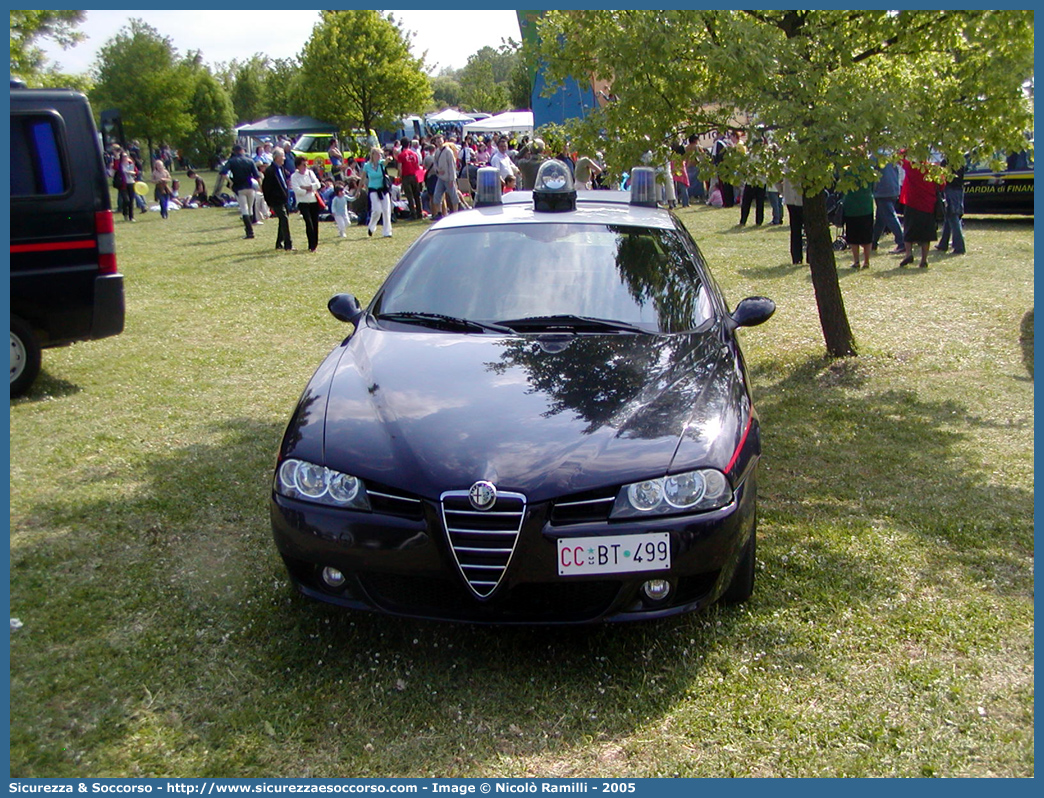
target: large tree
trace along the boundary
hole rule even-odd
[[[402,117],[428,106],[431,101],[431,88],[422,59],[414,57],[410,50],[410,37],[391,16],[370,10],[323,11],[301,55],[302,90],[309,99],[315,115],[322,119],[337,123],[345,131],[355,128],[370,129],[394,129]]]
[[[199,53],[193,53],[186,59],[181,59],[171,41],[140,19],[131,19],[128,25],[105,43],[99,51],[94,69],[95,85],[90,96],[95,112],[112,108],[120,110],[126,135],[132,139],[145,139],[151,152],[154,144],[179,141],[193,128],[191,100],[196,87],[195,77],[200,61]]]
[[[531,73],[525,58],[525,51],[520,49],[518,58],[506,85],[509,95],[509,105],[513,110],[527,109],[531,108],[533,84],[530,77]]]
[[[888,156],[906,147],[912,160],[928,160],[931,152],[941,153],[952,164],[962,163],[966,152],[1025,149],[1024,132],[1032,128],[1032,109],[1024,96],[1023,83],[1033,75],[1033,13],[1024,11],[859,11],[825,10],[683,11],[569,11],[548,13],[538,24],[550,88],[566,77],[592,77],[609,82],[613,100],[574,125],[573,134],[588,150],[601,149],[611,161],[626,168],[651,150],[659,162],[669,157],[669,146],[684,134],[743,127],[755,143],[768,135],[779,156],[768,177],[778,180],[784,168],[803,191],[811,273],[827,350],[834,357],[856,353],[838,282],[822,190],[834,186],[843,191],[866,179],[868,157]],[[719,168],[728,177],[743,175],[746,159],[735,156]]]
[[[285,59],[275,59],[271,62],[264,82],[265,116],[278,115],[300,115],[306,113],[308,108],[308,98],[301,88],[302,78],[299,65],[295,57]]]
[[[41,39],[51,39],[64,49],[74,45],[85,38],[85,34],[75,28],[84,20],[86,12],[73,10],[10,10],[10,38],[11,76],[25,81],[27,85],[34,87],[63,87],[88,92],[92,84],[87,75],[71,75],[62,72],[60,65],[49,63],[42,48],[37,45]]]
[[[232,102],[225,88],[207,68],[200,66],[196,71],[191,102],[193,126],[178,142],[189,163],[198,168],[209,167],[218,153],[227,154],[235,139],[235,118]]]
[[[507,110],[510,98],[506,85],[495,83],[493,66],[490,62],[483,60],[475,60],[473,55],[466,66],[462,69],[459,80],[461,86],[460,105],[462,110],[481,111],[495,114]]]
[[[31,81],[37,75],[43,72],[46,60],[43,50],[37,45],[40,39],[51,39],[64,48],[74,45],[86,36],[75,28],[85,19],[85,12],[77,10],[10,10],[10,55],[12,76]]]
[[[508,39],[498,48],[485,46],[469,57],[466,65],[458,72],[456,77],[462,87],[460,104],[467,109],[496,113],[507,110],[512,107],[523,108],[529,105],[528,95],[522,105],[514,104],[516,97],[512,90],[517,68],[521,59],[518,42]]]
[[[459,81],[455,76],[458,72],[452,69],[444,71],[432,79],[433,102],[436,110],[440,110],[449,107],[459,107],[461,103],[462,89]]]
[[[270,115],[267,111],[266,84],[270,69],[269,58],[259,53],[244,62],[233,61],[229,67],[229,83],[228,90],[233,104],[234,114],[238,123],[251,123]]]

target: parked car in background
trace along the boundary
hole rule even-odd
[[[340,136],[329,134],[306,133],[300,135],[292,147],[292,157],[303,156],[307,159],[309,168],[321,167],[323,171],[330,171],[331,164],[328,152],[331,142],[336,138],[339,143],[339,148],[346,159],[365,159],[369,154],[370,146],[380,146],[376,134],[372,131],[368,134],[361,130],[353,130],[350,135]]]
[[[319,134],[305,133],[298,137],[293,146],[291,158],[303,156],[307,159],[309,169],[320,167],[325,171],[329,171],[331,164],[328,153],[331,143],[337,136],[330,134]]]
[[[123,331],[125,314],[123,277],[117,270],[110,191],[99,137],[86,96],[70,90],[27,89],[13,82],[10,91],[10,323],[11,343],[10,380],[12,397],[27,392],[40,371],[41,349],[116,335]]]
[[[998,170],[987,160],[970,163],[964,177],[964,210],[966,214],[1017,214],[1034,215],[1034,165],[1031,151],[1022,151],[1008,156],[1006,168]]]

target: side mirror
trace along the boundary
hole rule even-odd
[[[776,307],[773,301],[765,297],[749,297],[741,300],[731,315],[732,323],[737,327],[746,327],[759,325],[766,321],[774,314]]]
[[[340,321],[351,323],[357,325],[364,312],[357,299],[354,295],[341,293],[334,296],[328,301],[328,308],[332,315]]]

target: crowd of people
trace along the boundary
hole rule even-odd
[[[165,146],[155,153],[149,180],[163,219],[171,207],[238,206],[246,238],[254,238],[254,227],[273,217],[279,226],[275,249],[293,252],[289,216],[297,212],[302,219],[309,252],[317,251],[321,221],[334,221],[338,237],[346,237],[350,224],[366,226],[369,237],[380,227],[383,237],[393,236],[393,222],[438,218],[471,206],[479,168],[496,168],[503,192],[532,189],[539,166],[552,156],[568,165],[578,189],[608,188],[602,155],[570,152],[567,142],[552,150],[539,138],[435,132],[431,137],[405,138],[370,148],[367,158],[345,156],[333,138],[325,159],[294,158],[288,138],[258,145],[251,156],[238,144],[229,158],[216,165],[221,179],[212,194],[192,168],[185,173],[194,183],[190,195],[181,197],[179,181],[171,176],[174,154]],[[851,251],[853,268],[869,268],[871,255],[886,232],[894,236],[895,248],[888,254],[901,255],[900,267],[913,263],[915,244],[919,250],[921,268],[927,267],[928,247],[937,240],[936,249],[963,255],[963,168],[945,184],[928,179],[923,165],[910,163],[902,153],[875,169],[876,180],[836,196],[843,236],[837,238]],[[671,207],[700,202],[719,208],[740,208],[739,225],[764,224],[768,204],[770,226],[784,224],[784,207],[790,223],[790,260],[796,265],[805,263],[803,196],[799,186],[788,177],[776,183],[769,180],[774,152],[770,142],[761,140],[748,152],[742,132],[712,133],[708,147],[694,134],[673,144],[665,202]],[[118,189],[118,210],[131,222],[136,208],[147,211],[140,149],[135,141],[125,152],[115,147],[106,155],[114,187]],[[715,174],[701,174],[700,163],[722,164],[730,150],[746,156],[748,179],[735,184]],[[232,194],[222,193],[223,180]]]
[[[254,227],[274,218],[279,226],[275,248],[283,252],[294,251],[289,215],[300,214],[309,252],[317,251],[321,220],[334,221],[338,237],[346,237],[350,224],[366,226],[369,237],[380,227],[383,237],[393,236],[392,221],[433,220],[473,205],[473,193],[480,167],[496,168],[503,193],[532,187],[539,165],[552,156],[564,160],[574,172],[578,188],[600,188],[605,169],[598,158],[567,153],[565,145],[554,155],[540,138],[443,133],[417,139],[405,138],[370,148],[367,158],[345,157],[334,137],[324,160],[293,156],[289,139],[259,144],[251,155],[238,143],[229,157],[216,163],[219,180],[212,193],[192,168],[185,174],[194,181],[191,194],[182,198],[178,181],[172,177],[171,152],[157,152],[151,175],[155,201],[165,219],[170,208],[238,207],[247,240],[255,237]],[[149,210],[140,187],[143,177],[137,141],[125,152],[113,146],[106,155],[114,186],[119,189],[119,210],[132,222],[135,208]]]
[[[187,168],[186,178],[193,181],[193,190],[189,196],[182,197],[180,181],[172,175],[176,156],[182,166],[181,160],[168,145],[161,145],[153,155],[150,170],[146,171],[140,145],[136,140],[125,148],[115,145],[110,146],[104,153],[105,167],[117,192],[117,210],[127,222],[135,221],[135,210],[145,214],[150,209],[147,197],[151,190],[153,202],[157,205],[161,218],[167,219],[171,208],[196,207],[209,204],[209,197],[204,180],[191,168]]]
[[[939,240],[934,249],[945,252],[949,250],[952,238],[952,254],[963,255],[966,251],[963,230],[963,166],[957,169],[948,181],[933,179],[929,164],[910,162],[904,150],[899,161],[890,160],[876,170],[878,177],[875,183],[865,183],[845,193],[841,199],[842,218],[844,229],[843,242],[851,251],[853,269],[869,269],[872,251],[877,249],[881,237],[887,232],[894,236],[895,247],[889,254],[902,256],[898,267],[908,266],[915,261],[914,246],[919,250],[919,268],[928,268],[928,251],[933,242]],[[896,208],[900,204],[903,210],[901,222]],[[943,224],[941,238],[938,225],[941,220]]]
[[[903,150],[897,158],[868,160],[872,164],[873,182],[862,181],[856,188],[831,196],[838,210],[835,223],[844,230],[837,241],[851,252],[853,269],[867,269],[884,233],[892,234],[896,246],[888,254],[901,255],[900,268],[914,263],[914,245],[919,249],[919,267],[928,268],[928,249],[936,240],[935,250],[961,255],[966,252],[963,230],[963,166],[947,182],[929,178],[929,164],[909,162]],[[684,206],[697,199],[717,208],[740,207],[739,227],[747,224],[753,207],[755,226],[764,224],[766,203],[771,211],[770,225],[782,225],[784,206],[789,217],[791,262],[796,266],[805,263],[804,198],[800,187],[788,177],[774,184],[767,179],[769,160],[776,156],[770,142],[762,140],[747,162],[747,173],[752,177],[736,186],[713,174],[701,179],[696,154],[718,166],[730,148],[747,156],[742,134],[734,131],[726,135],[712,134],[713,145],[701,149],[697,135],[672,146],[677,158],[669,163],[677,204]]]

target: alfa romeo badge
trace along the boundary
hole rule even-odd
[[[497,489],[491,482],[482,480],[473,484],[469,490],[469,500],[472,506],[477,510],[483,511],[488,510],[496,503],[497,495]]]

